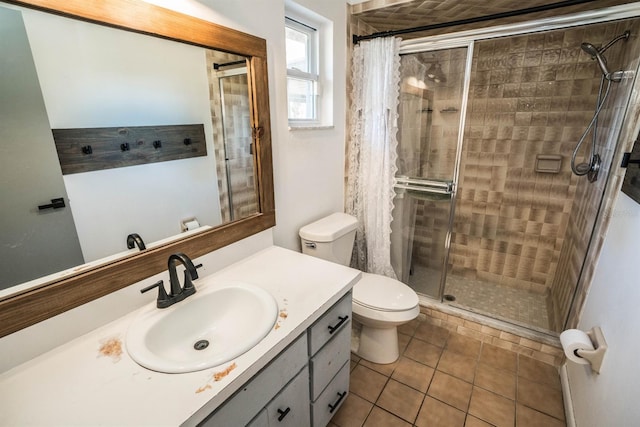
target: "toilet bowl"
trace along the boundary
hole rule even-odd
[[[353,287],[353,302],[352,306],[354,320],[362,325],[359,338],[359,344],[355,353],[364,359],[376,363],[383,364],[392,363],[399,358],[397,327],[416,318],[419,313],[418,296],[411,288],[395,279],[376,274],[362,273],[362,279]],[[299,229],[303,253],[349,266],[357,224],[357,219],[345,213],[335,213]]]
[[[419,315],[418,295],[410,288],[397,280],[380,275],[363,273],[363,278],[353,287],[353,318],[362,325],[359,344],[356,354],[369,361],[382,364],[391,363],[399,358],[399,350],[397,334],[397,327],[414,319]]]

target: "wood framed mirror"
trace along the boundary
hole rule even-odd
[[[266,40],[138,0],[99,0],[88,2],[81,0],[26,0],[22,1],[6,0],[5,3],[55,14],[74,19],[238,55],[247,58],[247,74],[249,82],[250,112],[250,123],[253,139],[253,157],[258,204],[258,213],[216,227],[130,256],[91,268],[79,267],[74,274],[43,286],[18,292],[0,301],[0,337],[10,334],[118,290],[166,269],[168,256],[173,253],[183,252],[195,258],[267,229],[275,225],[275,207],[273,189],[273,175],[267,69]]]

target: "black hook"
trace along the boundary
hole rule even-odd
[[[120,145],[121,151],[129,151],[130,149],[130,144],[128,143],[123,143]]]
[[[156,150],[157,149],[162,147],[162,144],[160,140],[157,140],[153,141],[153,146]]]
[[[83,154],[88,155],[88,154],[92,154],[93,151],[91,145],[86,145],[81,148]]]
[[[147,249],[140,235],[136,233],[132,233],[127,236],[127,245],[128,249],[133,249],[137,245],[140,251]]]
[[[191,138],[185,138],[183,141],[184,145],[191,145],[192,141],[191,142]]]

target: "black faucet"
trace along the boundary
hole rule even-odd
[[[136,233],[132,233],[127,236],[127,247],[128,249],[132,249],[137,245],[138,247],[141,251],[146,249],[144,242],[140,236],[140,235]]]
[[[198,278],[197,268],[203,267],[201,263],[195,266],[189,257],[183,253],[176,253],[169,256],[168,263],[168,267],[170,279],[170,293],[167,294],[162,280],[141,290],[141,294],[158,286],[157,308],[166,308],[182,300],[195,293],[196,289],[192,281]],[[176,262],[180,262],[185,266],[184,279],[184,283],[181,287],[177,274],[176,267]]]

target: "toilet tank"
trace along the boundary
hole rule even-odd
[[[301,240],[303,253],[348,266],[350,263],[354,239],[358,222],[356,218],[350,215],[343,213],[335,213],[305,226],[300,229],[299,233]]]

